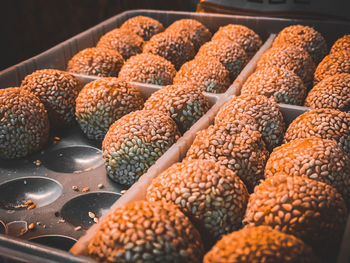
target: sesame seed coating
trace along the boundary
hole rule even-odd
[[[73,73],[89,75],[93,75],[101,77],[117,76],[124,62],[122,55],[117,52],[117,51],[105,48],[87,48],[82,50],[72,57],[68,63],[67,70],[68,71]]]
[[[253,130],[243,122],[239,120],[235,120],[229,123],[225,123],[218,125],[211,125],[206,129],[198,132],[194,141],[187,153],[186,158],[188,160],[199,159],[207,159],[216,161],[220,164],[224,165],[235,172],[245,184],[249,192],[253,191],[254,186],[258,184],[263,177],[264,168],[269,154],[259,132]]]
[[[350,33],[349,35],[345,35],[337,40],[333,45],[331,49],[330,53],[335,53],[339,51],[350,51]]]
[[[114,50],[121,54],[125,60],[132,56],[142,52],[142,49],[144,41],[143,38],[130,31],[122,30],[118,28],[107,33],[101,37],[96,46],[98,48],[105,48]]]
[[[180,68],[182,64],[191,59],[195,56],[195,50],[193,44],[188,37],[184,36],[178,32],[174,31],[166,31],[153,36],[149,41],[144,44],[143,51],[145,53],[149,53],[161,56],[170,61],[174,65],[176,69]]]
[[[249,199],[245,217],[243,222],[251,226],[267,225],[288,234],[292,234],[302,240],[313,248],[316,254],[326,254],[333,249],[333,245],[337,246],[340,242],[347,218],[347,212],[346,205],[343,199],[336,189],[324,183],[299,176],[290,176],[283,173],[279,173],[262,181],[254,190]]]
[[[133,111],[142,109],[144,101],[139,91],[127,82],[113,77],[102,78],[89,83],[85,86],[79,94],[76,101],[76,110],[75,114],[79,125],[88,138],[91,139],[102,140],[107,132],[111,124],[123,116]]]
[[[332,53],[326,56],[320,63],[317,67],[315,72],[314,75],[314,85],[315,85],[322,80],[334,75],[337,73],[350,73],[350,51],[348,50],[342,50],[344,51],[340,51]]]
[[[223,65],[219,61],[219,60],[213,57],[204,57],[196,56],[196,58],[184,64],[177,73],[174,79],[174,84],[186,84],[198,87],[203,91],[214,93],[221,93],[226,91],[230,84],[230,80],[229,73]]]
[[[171,24],[166,30],[167,31],[173,31],[178,32],[184,36],[187,36],[192,42],[196,51],[206,42],[209,41],[212,35],[208,28],[205,26],[200,22],[194,19],[180,19]]]
[[[202,236],[202,241],[213,244],[224,235],[240,228],[245,211],[249,196],[246,187],[239,177],[231,170],[212,160],[188,160],[173,165],[153,180],[151,185],[147,188],[147,201],[165,200],[171,202],[178,206],[183,213],[189,217]]]
[[[288,142],[299,138],[303,138],[316,137],[325,139],[329,139],[337,141],[338,145],[350,156],[350,129],[349,125],[350,121],[350,113],[341,112],[337,110],[326,108],[320,109],[315,109],[308,112],[302,114],[295,119],[289,126],[285,134],[284,142]]]
[[[302,48],[295,46],[288,45],[290,46],[283,46],[275,47],[271,48],[264,53],[260,58],[257,63],[257,67],[259,68],[275,66],[277,67],[284,68],[293,72],[299,76],[302,80],[307,88],[312,85],[313,76],[315,69],[315,65],[310,55]]]
[[[338,73],[334,75],[322,80],[315,86],[311,89],[306,98],[305,102],[305,106],[313,108],[331,108],[336,109],[341,111],[350,112],[350,73]]]
[[[138,180],[139,177],[146,172],[150,166],[154,164],[157,159],[179,138],[180,134],[174,121],[167,115],[162,112],[155,110],[142,110],[129,113],[118,120],[110,127],[103,141],[102,148],[107,174],[112,180],[118,183],[126,185],[131,185]]]
[[[162,111],[170,116],[174,120],[182,134],[186,131],[209,110],[209,100],[202,94],[201,90],[198,89],[189,85],[172,85],[166,86],[159,90],[155,92],[149,97],[145,103],[144,108],[149,110],[152,109]]]
[[[301,240],[292,235],[286,234],[267,226],[256,226],[258,227],[245,228],[224,236],[204,257],[204,263],[225,263],[242,262],[259,263],[263,262],[276,263],[284,262],[287,263],[315,263],[319,262],[312,252],[312,249]]]
[[[285,123],[282,115],[277,104],[273,98],[268,98],[262,95],[240,95],[242,96],[235,97],[228,102],[222,107],[220,109],[215,118],[215,123],[218,124],[225,120],[235,119],[237,113],[245,113],[250,116],[254,118],[258,124],[258,131],[260,132],[268,150],[272,151],[273,148],[277,146],[282,142],[283,136],[285,129]]]
[[[241,71],[248,61],[248,56],[240,45],[233,41],[227,38],[223,38],[221,39],[213,40],[204,44],[198,51],[197,56],[205,57],[210,56],[217,58],[225,67],[229,71],[231,80],[232,81],[238,76]]]
[[[137,201],[118,208],[104,220],[88,246],[90,256],[99,262],[143,262],[147,263],[158,262],[201,262],[204,253],[199,234],[190,221],[175,205],[161,201],[153,202],[141,201]]]
[[[230,24],[219,28],[219,30],[213,35],[212,40],[214,40],[224,38],[228,38],[240,45],[244,50],[247,53],[248,57],[252,57],[255,54],[262,44],[262,41],[260,37],[254,31],[243,25]]]
[[[171,62],[160,56],[148,53],[143,53],[134,56],[128,59],[125,63],[121,69],[119,73],[119,78],[123,79],[127,81],[132,81],[145,83],[159,85],[169,85],[173,83],[173,79],[176,74],[175,68]]]
[[[21,88],[29,91],[36,95],[44,105],[48,113],[51,127],[58,129],[63,129],[70,126],[74,123],[75,101],[82,87],[80,81],[69,73],[63,71],[52,69],[44,69],[42,70],[38,70],[31,74],[25,77],[21,84]]]
[[[244,84],[241,90],[241,95],[263,95],[267,97],[273,97],[277,103],[282,103],[298,105],[303,105],[306,94],[306,88],[302,80],[293,72],[284,68],[280,68],[272,66],[272,67],[261,68],[254,72],[247,80]]]
[[[313,28],[308,26],[298,25],[293,25],[283,29],[277,36],[273,43],[273,47],[277,47],[286,44],[300,47],[306,50],[312,58],[315,64],[319,63],[327,53],[327,45],[325,40],[321,34]]]
[[[341,194],[348,205],[350,204],[350,159],[344,151],[337,145],[336,141],[312,137],[311,138],[301,139],[297,139],[283,145],[274,149],[267,162],[265,169],[265,178],[272,176],[277,173],[282,172],[292,176],[300,176],[323,182],[332,186]]]
[[[127,30],[132,32],[135,33],[141,37],[146,41],[148,41],[152,36],[161,32],[165,30],[162,24],[158,21],[152,18],[144,16],[137,16],[132,18],[131,18],[126,21],[122,24],[120,28],[124,30]]]
[[[0,158],[6,159],[21,158],[41,149],[44,146],[48,139],[49,133],[49,122],[47,112],[44,106],[36,96],[28,91],[20,88],[15,87],[13,88],[0,89]]]

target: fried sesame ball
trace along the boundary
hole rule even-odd
[[[302,48],[295,46],[288,45],[290,46],[283,46],[275,47],[271,48],[264,53],[260,58],[257,63],[257,67],[259,68],[276,66],[277,67],[284,68],[293,72],[301,78],[307,88],[312,85],[313,76],[315,69],[315,65],[310,55]]]
[[[224,236],[204,257],[204,263],[225,263],[242,262],[259,263],[263,262],[276,263],[284,262],[287,263],[316,263],[320,261],[313,254],[312,249],[301,240],[292,235],[286,234],[267,226],[256,226],[258,227],[245,228]]]
[[[90,256],[99,262],[143,262],[147,263],[158,262],[201,262],[204,252],[199,233],[191,223],[189,219],[173,204],[162,201],[153,202],[141,201],[137,201],[118,208],[103,221],[88,246]]]
[[[331,49],[330,53],[335,53],[339,51],[350,51],[350,33],[349,35],[345,35],[337,40],[333,45]]]
[[[174,84],[186,84],[198,87],[203,91],[214,93],[220,93],[225,92],[231,83],[229,73],[219,60],[213,57],[204,57],[196,56],[196,58],[184,64],[177,73],[174,79]]]
[[[125,60],[132,56],[142,52],[142,49],[144,41],[143,38],[134,33],[130,31],[124,30],[118,28],[108,32],[102,36],[96,46],[98,48],[105,48],[114,50],[121,54]]]
[[[306,98],[305,102],[305,106],[313,108],[331,108],[336,109],[341,111],[350,112],[350,73],[338,73],[321,81],[315,86],[311,89]]]
[[[303,138],[316,137],[326,139],[336,140],[338,144],[350,157],[350,113],[341,112],[337,110],[326,108],[320,109],[315,109],[308,112],[302,114],[295,119],[293,121],[289,126],[285,134],[284,139],[285,143],[299,138]]]
[[[181,84],[176,85],[172,85],[166,86],[159,90],[155,92],[149,97],[145,103],[144,108],[149,110],[153,109],[161,111],[167,114],[174,120],[182,134],[185,132],[198,120],[208,111],[210,107],[208,98],[204,96],[201,90],[189,85]]]
[[[44,146],[48,139],[49,133],[49,122],[47,112],[44,106],[34,94],[26,90],[15,87],[10,87],[12,88],[0,89],[0,158],[5,159],[11,159],[24,157],[34,152],[39,150]]]
[[[102,148],[107,174],[113,181],[125,185],[131,185],[138,180],[139,177],[147,171],[150,166],[154,164],[157,159],[179,138],[180,134],[174,121],[165,113],[155,110],[142,110],[129,113],[118,120],[110,127],[103,141]]]
[[[227,167],[235,172],[245,184],[249,192],[253,191],[254,186],[258,184],[263,177],[264,168],[269,154],[261,137],[260,132],[252,130],[244,121],[238,120],[234,120],[228,123],[223,123],[219,125],[211,125],[206,129],[198,132],[194,141],[187,153],[186,158],[188,160],[199,159],[213,160]]]
[[[344,151],[337,144],[334,140],[323,139],[315,137],[310,137],[312,138],[297,139],[283,145],[274,149],[267,162],[265,169],[265,178],[272,176],[277,173],[282,172],[292,176],[301,176],[326,183],[336,188],[343,197],[347,204],[350,204],[350,159]]]
[[[121,69],[119,73],[119,78],[123,79],[127,81],[133,81],[164,86],[165,85],[169,85],[173,83],[173,79],[176,74],[175,68],[171,62],[160,56],[148,53],[143,53],[134,56],[128,59],[125,63]]]
[[[241,95],[233,98],[222,107],[220,109],[215,118],[215,123],[220,124],[221,122],[236,118],[236,113],[245,113],[249,115],[255,119],[258,124],[258,129],[261,133],[263,139],[266,144],[267,149],[270,151],[281,143],[283,139],[283,135],[285,130],[285,123],[282,115],[277,104],[273,98],[268,98],[262,95]]]
[[[306,50],[312,58],[315,64],[319,63],[327,53],[327,44],[325,40],[321,34],[313,28],[308,26],[298,25],[293,25],[285,28],[279,33],[273,43],[273,47],[277,47],[282,45],[290,45],[297,46]]]
[[[146,42],[143,48],[143,53],[149,53],[161,56],[170,61],[174,65],[176,69],[180,68],[182,64],[191,59],[195,56],[195,52],[194,45],[188,37],[184,36],[179,32],[173,31],[167,31],[153,36],[148,42]]]
[[[183,36],[187,36],[192,42],[196,51],[206,42],[209,41],[212,35],[208,28],[205,26],[200,22],[194,19],[180,19],[171,24],[166,30],[167,31],[171,31],[180,32]]]
[[[139,91],[127,82],[113,77],[102,78],[89,83],[85,86],[79,94],[76,101],[76,111],[75,113],[78,123],[83,131],[89,139],[102,140],[107,132],[111,124],[123,116],[133,111],[142,109],[144,101]]]
[[[283,173],[278,173],[264,180],[255,188],[254,193],[250,195],[246,212],[245,217],[243,222],[251,226],[267,225],[272,227],[285,233],[294,235],[302,240],[313,248],[316,254],[326,254],[335,248],[331,246],[337,246],[340,242],[347,218],[347,212],[346,205],[343,199],[336,189],[322,182],[299,176],[290,176]]]
[[[284,68],[280,68],[272,66],[272,67],[261,68],[254,72],[247,80],[244,84],[241,90],[241,95],[263,95],[267,97],[273,97],[277,103],[282,103],[298,105],[303,105],[307,90],[302,80],[293,72]]]
[[[120,70],[124,63],[124,60],[121,54],[117,51],[105,48],[87,48],[82,50],[72,57],[68,62],[67,71],[78,74],[93,75],[101,77],[117,76]]]
[[[131,18],[126,21],[122,24],[120,28],[135,33],[141,37],[146,41],[148,41],[152,36],[161,32],[165,30],[162,24],[158,21],[152,18],[144,16],[137,16],[132,18]]]
[[[246,187],[236,173],[229,169],[212,160],[188,160],[181,163],[177,163],[173,165],[153,180],[151,185],[147,188],[147,200],[151,201],[162,200],[170,201],[178,206],[183,213],[189,217],[202,236],[202,240],[210,244],[214,243],[224,235],[240,228],[242,222],[249,196]]]
[[[249,57],[251,57],[255,54],[262,44],[262,41],[258,34],[257,34],[252,30],[246,26],[233,24],[230,24],[219,28],[219,30],[213,35],[212,40],[214,40],[224,38],[228,38],[237,43],[242,47]]]
[[[78,79],[66,72],[53,69],[45,69],[41,70],[38,70],[31,74],[25,77],[21,84],[21,88],[30,91],[36,95],[44,105],[47,111],[51,126],[55,129],[63,129],[69,127],[74,123],[75,115],[75,101],[82,87],[82,85]]]
[[[241,71],[248,61],[248,56],[240,45],[231,40],[227,38],[223,38],[221,39],[213,40],[204,44],[200,49],[196,56],[206,57],[211,56],[217,58],[225,67],[229,72],[231,80],[232,81],[238,76]]]
[[[318,65],[314,74],[314,85],[315,85],[322,80],[334,75],[337,73],[350,73],[350,51],[348,50],[342,50],[344,51],[340,51],[332,53],[326,56]]]

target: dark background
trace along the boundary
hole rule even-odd
[[[0,12],[0,27],[1,31],[0,48],[0,70],[2,70],[40,53],[61,42],[85,30],[110,17],[127,10],[136,9],[182,10],[183,11],[195,11],[197,2],[196,0],[8,0],[6,1],[1,1]]]

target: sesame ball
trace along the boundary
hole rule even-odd
[[[118,208],[103,221],[88,246],[90,256],[99,262],[192,262],[197,263],[201,262],[204,252],[199,233],[194,227],[189,220],[175,205],[161,201],[153,202],[141,201],[137,201]]]
[[[187,36],[192,42],[196,51],[206,42],[209,41],[212,35],[208,28],[205,26],[200,22],[194,19],[180,19],[171,24],[166,30],[167,31],[171,31],[180,32],[183,36]]]
[[[332,53],[326,56],[318,65],[314,74],[314,85],[315,85],[322,80],[334,75],[337,73],[350,73],[350,51],[348,50],[342,50],[344,51],[340,51]]]
[[[251,226],[267,225],[288,234],[291,234],[302,240],[313,248],[316,254],[327,254],[337,246],[340,242],[347,218],[347,212],[346,205],[343,199],[336,189],[322,182],[298,176],[290,176],[283,173],[279,173],[262,181],[254,190],[249,199],[245,217],[243,222]]]
[[[142,53],[144,54],[139,54],[132,57],[127,60],[121,69],[119,73],[119,78],[123,79],[127,81],[132,81],[151,84],[160,85],[169,85],[173,83],[173,79],[176,74],[175,68],[171,62],[160,56],[148,53]]]
[[[79,94],[76,101],[76,118],[81,128],[86,135],[90,139],[102,140],[107,132],[111,124],[123,116],[133,111],[142,109],[144,101],[139,91],[127,82],[113,77],[102,78],[89,83],[85,86]]]
[[[273,47],[277,47],[282,45],[290,45],[297,46],[306,50],[312,58],[315,64],[319,63],[327,53],[327,44],[325,40],[321,34],[313,28],[308,26],[298,25],[293,25],[285,28],[279,33],[273,43]]]
[[[170,61],[174,65],[176,69],[180,68],[182,64],[191,59],[195,56],[195,50],[193,44],[188,37],[183,36],[180,32],[172,31],[167,31],[153,36],[149,41],[144,44],[143,51],[145,53],[149,53],[161,56]]]
[[[283,135],[285,130],[285,123],[282,115],[277,104],[273,98],[268,98],[262,95],[240,95],[242,96],[235,97],[228,102],[222,107],[220,109],[215,118],[215,123],[220,124],[221,122],[236,118],[236,113],[245,113],[249,115],[255,119],[258,124],[258,129],[261,134],[266,146],[270,151],[281,143],[283,139]]]
[[[131,18],[126,21],[122,24],[120,28],[135,33],[141,37],[146,41],[148,41],[152,36],[161,32],[165,30],[162,24],[158,21],[152,18],[144,16],[137,16],[132,18]]]
[[[336,188],[343,197],[347,204],[350,204],[350,159],[344,151],[337,145],[336,141],[332,140],[323,139],[315,137],[311,137],[311,138],[299,139],[294,140],[274,149],[267,162],[265,169],[265,178],[272,176],[277,173],[282,172],[286,173],[287,175],[307,177],[311,179],[326,183]]]
[[[189,85],[180,84],[178,85],[172,85],[166,86],[159,90],[155,92],[149,97],[145,103],[144,108],[149,110],[153,109],[161,111],[168,115],[174,120],[182,134],[186,131],[209,110],[209,100],[202,94],[201,90],[198,89]]]
[[[321,81],[315,86],[311,89],[306,98],[305,102],[305,106],[313,108],[331,108],[336,109],[341,111],[350,112],[350,73],[338,73]]]
[[[47,112],[44,106],[36,96],[28,91],[17,87],[0,89],[0,158],[5,159],[11,159],[24,157],[32,153],[41,149],[47,142],[49,134],[49,122]]]
[[[170,201],[178,206],[183,213],[189,217],[202,236],[202,241],[213,244],[224,235],[240,228],[242,222],[249,196],[246,187],[239,177],[231,170],[223,166],[212,160],[189,160],[181,163],[177,163],[173,165],[153,180],[151,185],[147,188],[147,200],[151,201],[162,200]]]
[[[295,119],[293,121],[289,126],[285,134],[284,142],[288,142],[299,138],[303,138],[316,137],[326,139],[336,140],[338,144],[350,157],[350,113],[341,112],[337,110],[326,108],[320,109],[315,109],[308,112],[302,114]]]
[[[333,45],[331,49],[330,53],[335,53],[339,51],[350,51],[350,33],[349,35],[345,35],[337,40]]]
[[[312,85],[313,76],[315,69],[315,65],[310,55],[302,48],[295,46],[288,45],[290,46],[283,46],[275,47],[271,48],[264,53],[260,58],[257,63],[257,67],[259,68],[276,66],[277,67],[284,68],[293,72],[301,78],[307,88]]]
[[[117,28],[107,33],[101,37],[96,46],[98,48],[105,48],[114,50],[121,54],[125,60],[132,56],[142,52],[143,42],[144,44],[143,38],[134,33],[130,31],[124,30]]]
[[[231,40],[227,38],[223,38],[221,39],[213,40],[204,44],[200,49],[196,56],[206,57],[211,56],[217,58],[225,67],[229,72],[231,80],[232,81],[238,76],[241,71],[248,61],[248,56],[240,45]]]
[[[147,172],[148,168],[153,165],[158,158],[178,139],[180,135],[177,127],[174,121],[167,115],[162,112],[155,110],[142,110],[129,113],[112,124],[107,133],[103,141],[102,148],[107,174],[113,181],[125,185],[131,185],[138,180],[141,175]]]
[[[253,191],[254,186],[258,184],[263,177],[264,168],[269,154],[261,137],[260,132],[252,130],[245,122],[239,120],[235,120],[228,123],[223,123],[219,125],[211,125],[206,129],[198,132],[194,141],[187,153],[186,158],[188,160],[199,159],[206,159],[213,160],[227,167],[235,172],[245,184],[249,192]]]
[[[302,80],[293,72],[284,68],[280,68],[272,66],[272,67],[261,68],[254,72],[247,80],[244,84],[241,90],[241,95],[263,95],[267,97],[273,97],[277,103],[282,103],[298,105],[303,105],[307,90]]]
[[[222,263],[243,262],[258,263],[262,262],[277,263],[283,262],[288,263],[315,263],[319,262],[312,252],[312,249],[301,240],[292,235],[286,234],[267,226],[256,226],[258,227],[245,228],[224,236],[204,257],[204,263]]]
[[[44,105],[47,111],[51,126],[56,129],[63,129],[69,127],[74,123],[75,101],[82,87],[80,81],[69,73],[63,71],[52,69],[44,69],[42,70],[38,70],[31,74],[25,77],[21,84],[21,88],[29,91],[36,95]]]
[[[242,25],[230,24],[219,28],[219,30],[213,35],[212,40],[214,40],[224,38],[228,38],[240,45],[244,50],[247,53],[248,57],[252,57],[255,54],[262,44],[262,41],[260,37],[254,31],[247,27]]]
[[[198,87],[203,91],[214,93],[221,93],[226,91],[230,84],[230,80],[229,73],[224,66],[220,63],[218,59],[211,57],[202,57],[196,56],[196,58],[184,64],[177,73],[174,79],[174,84],[186,84]]]
[[[124,62],[122,55],[117,52],[117,51],[105,48],[87,48],[82,50],[72,57],[68,62],[67,71],[78,74],[93,75],[101,77],[117,76]]]

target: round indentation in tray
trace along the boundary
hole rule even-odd
[[[94,224],[94,220],[89,216],[89,212],[92,212],[98,219],[102,216],[120,196],[120,194],[108,192],[101,192],[97,193],[91,193],[79,196],[67,202],[63,207],[61,211],[61,215],[64,220],[69,223],[75,226],[80,226],[84,229],[88,229],[92,225]]]
[[[0,185],[0,208],[11,210],[25,209],[29,206],[25,205],[25,203],[30,200],[34,201],[35,207],[42,207],[51,203],[55,201],[62,193],[62,185],[55,180],[43,177],[26,177],[9,181],[4,183]]]
[[[67,251],[76,243],[76,240],[72,238],[66,236],[56,235],[44,235],[46,236],[41,236],[30,239],[30,241],[35,243],[40,244],[59,249]]]
[[[91,170],[98,167],[104,163],[101,152],[99,149],[89,146],[71,146],[57,149],[46,152],[43,161],[43,165],[49,169],[56,172],[65,173],[77,173]]]

